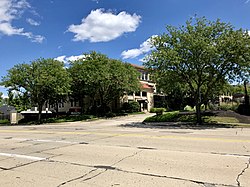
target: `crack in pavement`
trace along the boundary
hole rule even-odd
[[[243,148],[244,148],[246,152],[250,152],[246,147],[247,146],[243,146]]]
[[[71,182],[81,179],[90,174],[98,169],[99,168],[96,168],[83,175],[69,180],[64,182],[63,182],[56,187],[58,187],[62,186]]]
[[[92,166],[94,165],[87,165],[76,163],[61,161],[52,160],[48,159],[47,160],[43,160],[43,162],[53,162],[62,163],[80,166],[93,168],[95,168],[90,171],[82,175],[64,182],[63,182],[56,187],[60,187],[72,182],[82,179],[82,182],[84,182],[88,180],[90,180],[110,170],[127,173],[153,177],[170,179],[183,181],[190,182],[205,186],[206,187],[219,186],[232,187],[236,187],[238,186],[224,184],[214,183],[204,182],[196,180],[182,178],[180,177],[176,177],[163,175],[157,174],[147,173],[135,171],[129,171],[114,167],[114,165],[115,165],[125,160],[126,159],[133,157],[143,151],[144,150],[141,150],[136,152],[131,155],[125,157],[116,162],[111,165],[107,166],[101,165]],[[90,177],[83,179],[84,177],[85,177],[94,172],[98,170],[103,170]],[[250,162],[250,158],[249,160],[249,164],[248,162],[247,167],[242,170],[241,174],[238,175],[237,179],[239,179],[240,175],[242,175],[249,166]],[[37,162],[39,161],[34,161]]]
[[[237,185],[240,186],[241,186],[240,182],[240,178],[249,167],[250,163],[250,157],[247,164],[246,162],[246,167],[239,173],[236,179]]]
[[[218,186],[232,187],[236,187],[236,186],[224,184],[214,183],[204,182],[196,180],[182,178],[180,177],[174,177],[162,175],[156,174],[147,173],[139,172],[128,171],[117,168],[116,168],[112,170],[116,170],[118,171],[132,174],[136,174],[146,176],[161,178],[165,178],[169,179],[178,180],[189,182],[195,183],[198,184],[205,186],[211,185],[209,186],[215,186],[220,185]]]
[[[221,153],[215,152],[211,152],[211,154],[219,155],[226,156],[234,156],[241,157],[245,157],[249,158],[250,155],[248,154],[235,154],[231,153],[233,154],[229,153]]]
[[[140,152],[142,152],[142,150],[136,152],[131,155],[125,157],[121,159],[109,166],[96,166],[80,165],[83,166],[92,167],[96,168],[87,173],[78,177],[71,179],[62,183],[57,186],[58,187],[62,186],[69,183],[80,179],[83,179],[82,181],[82,182],[93,179],[94,178],[104,173],[109,170],[114,170],[117,168],[111,166],[115,166],[113,165],[117,164],[128,158],[130,158],[136,155]],[[84,180],[83,178],[90,174],[95,171],[99,170],[100,169],[104,169],[104,171],[102,171],[92,176],[85,179]],[[65,161],[64,163],[66,163]],[[70,164],[72,164],[71,162]],[[75,163],[74,165],[76,165]]]
[[[129,155],[123,158],[116,162],[109,166],[111,167],[125,160],[126,159],[133,157],[143,151],[141,150],[139,151],[138,151],[131,155]]]

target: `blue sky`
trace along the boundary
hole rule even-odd
[[[181,26],[187,20],[195,15],[199,17],[204,16],[210,20],[215,20],[219,18],[224,22],[229,22],[237,28],[250,29],[250,0],[0,0],[0,77],[6,75],[8,69],[12,68],[16,64],[25,62],[26,63],[41,57],[46,58],[56,58],[65,62],[76,59],[82,54],[94,50],[107,55],[111,58],[114,58],[141,65],[141,60],[145,54],[150,50],[147,40],[152,36],[162,34],[165,30],[166,25]],[[6,93],[4,88],[0,86],[0,92]]]

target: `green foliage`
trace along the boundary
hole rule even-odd
[[[215,116],[212,116],[205,118],[205,122],[210,123],[220,123],[224,124],[231,123],[239,123],[239,120],[234,117],[225,117]]]
[[[113,101],[117,100],[121,97],[126,93],[133,92],[139,90],[138,72],[130,64],[122,63],[121,61],[108,58],[109,57],[99,53],[93,52],[88,54],[85,54],[85,58],[71,63],[70,67],[68,70],[73,80],[72,87],[72,95],[80,100],[86,96],[88,96],[93,99],[91,100],[100,99],[101,107],[105,108],[108,105]]]
[[[30,101],[33,105],[38,106],[39,112],[41,114],[42,106],[48,101],[54,98],[59,95],[65,95],[69,92],[70,84],[70,78],[65,68],[63,63],[53,59],[39,59],[34,61],[29,64],[18,64],[9,70],[7,75],[2,79],[2,83],[4,86],[9,88],[9,92],[14,90],[18,93],[22,93],[29,97]],[[39,119],[41,116],[39,114]]]
[[[7,119],[3,119],[5,120],[0,120],[0,124],[10,124],[10,121]]]
[[[138,102],[134,101],[131,101],[123,103],[122,110],[126,112],[127,113],[135,113],[140,111],[140,106]]]
[[[148,60],[145,64],[147,67],[153,70],[155,81],[162,87],[163,91],[169,92],[168,88],[173,88],[179,84],[184,90],[186,94],[194,98],[196,102],[197,114],[197,119],[200,124],[201,122],[201,118],[200,107],[202,103],[205,103],[219,93],[227,81],[234,81],[241,80],[249,76],[250,58],[250,36],[245,30],[234,30],[232,25],[224,23],[219,20],[215,21],[209,21],[204,18],[197,18],[186,21],[186,25],[178,28],[168,25],[166,33],[152,39],[152,44],[155,50],[150,54]]]
[[[231,103],[221,103],[219,107],[220,110],[224,110],[227,111],[228,110],[237,111],[237,109],[239,105],[240,104],[229,102]]]
[[[165,113],[166,109],[164,108],[151,108],[150,111],[150,113],[156,113],[158,115],[162,115],[164,111]]]
[[[146,122],[169,122],[176,121],[178,119],[179,113],[178,111],[173,111],[175,112],[168,112],[162,115],[157,115],[150,117],[147,118],[143,121]]]
[[[9,92],[8,95],[8,105],[15,107],[16,111],[19,112],[24,111],[31,108],[32,106],[31,107],[31,102],[27,94],[27,93],[22,94],[20,93],[15,93]]]

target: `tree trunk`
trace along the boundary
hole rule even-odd
[[[197,97],[198,95],[196,105],[196,110],[197,124],[200,125],[202,124],[201,109],[201,89],[199,85],[198,87],[198,91],[197,95],[198,93]]]
[[[42,106],[44,105],[39,104],[38,107],[38,112],[39,110],[38,117],[38,123],[40,124],[41,123],[42,111]]]
[[[80,97],[82,98],[79,98],[79,102],[81,109],[81,115],[85,114],[84,113],[84,96]]]
[[[196,110],[197,124],[199,125],[203,124],[202,123],[201,108],[201,104],[199,103],[198,103],[196,105]]]
[[[58,106],[59,104],[57,100],[55,105],[57,106],[55,106],[56,108],[55,107],[56,113],[56,117],[58,117],[59,106],[58,108]]]
[[[245,105],[249,105],[249,97],[247,91],[247,83],[245,80],[244,82],[245,96]]]

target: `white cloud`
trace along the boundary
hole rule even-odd
[[[61,62],[67,63],[66,62],[66,56],[64,55],[62,56],[60,56],[53,59],[60,61]]]
[[[75,35],[73,40],[76,41],[83,41],[88,40],[91,42],[105,42],[113,40],[128,32],[134,32],[137,28],[140,22],[141,18],[140,16],[135,14],[131,15],[123,11],[116,15],[110,12],[106,12],[105,13],[103,9],[96,9],[98,10],[93,10],[86,18],[82,19],[82,23],[79,25],[70,25],[68,29],[68,31],[74,33]]]
[[[39,26],[40,24],[40,23],[30,18],[27,18],[26,21],[27,22],[31,25],[34,26]]]
[[[25,36],[30,39],[31,39],[32,42],[36,42],[40,43],[45,39],[43,36],[39,35],[35,35],[30,32],[26,32],[25,33],[24,28],[17,28],[12,25],[12,21],[21,17],[21,16],[26,9],[31,8],[30,4],[25,0],[18,0],[20,1],[14,0],[0,0],[0,33],[1,33],[8,36],[16,35]]]
[[[142,43],[138,49],[132,49],[124,51],[123,51],[121,55],[123,59],[135,58],[143,54],[147,53],[152,50],[152,47],[151,42],[152,38],[157,37],[157,35],[154,35],[152,36],[148,39]]]
[[[64,55],[62,56],[57,57],[54,59],[65,63],[66,64],[70,63],[68,62],[73,62],[79,60],[80,59],[84,59],[85,57],[85,55],[71,56],[67,57]]]

